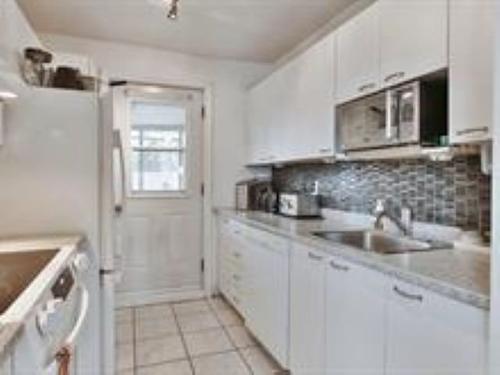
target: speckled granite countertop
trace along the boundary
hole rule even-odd
[[[312,246],[329,254],[339,256],[351,261],[379,271],[402,280],[419,286],[461,302],[483,309],[488,310],[490,303],[490,257],[488,253],[472,251],[465,249],[449,249],[406,254],[386,255],[362,251],[345,245],[335,244],[311,235],[313,231],[330,230],[344,230],[363,229],[367,228],[367,223],[356,220],[335,219],[330,218],[323,220],[296,220],[261,212],[245,211],[237,211],[233,209],[217,208],[214,212],[224,217],[231,218],[257,228],[276,234],[290,238],[306,245]]]

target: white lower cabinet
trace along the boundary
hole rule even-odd
[[[327,264],[326,279],[326,373],[334,375],[349,374],[378,375],[384,374],[385,307],[386,303],[385,293],[388,280],[383,274],[347,262],[336,258],[331,258]]]
[[[252,233],[247,233],[249,242],[248,255],[247,289],[248,291],[246,304],[248,305],[246,320],[246,324],[260,342],[284,368],[288,368],[289,342],[289,249],[286,241],[262,231],[252,231]]]
[[[387,316],[386,375],[440,375],[444,374],[463,375],[478,375],[485,374],[488,321],[486,312],[464,304],[448,299],[414,286],[394,280],[390,285]]]
[[[324,374],[325,364],[325,284],[326,280],[325,275],[326,268],[325,255],[300,245],[292,244],[290,275],[290,369],[293,374],[306,374],[315,375]]]
[[[220,252],[219,255],[219,288],[221,292],[231,303],[238,311],[241,315],[246,316],[245,296],[247,261],[246,256],[246,243],[242,232],[244,227],[232,221],[221,221],[220,226],[218,239]]]
[[[486,374],[488,343],[488,312],[395,279],[381,272],[345,260],[310,247],[228,219],[221,222],[219,237],[220,267],[219,287],[228,300],[241,312],[248,328],[282,367],[291,369],[292,374],[315,375],[479,375]]]
[[[219,236],[218,240],[219,256],[219,290],[245,319],[245,323],[257,339],[284,368],[288,368],[289,344],[289,242],[283,238],[250,227],[231,220],[221,219],[219,223]]]

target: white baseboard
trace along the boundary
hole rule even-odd
[[[139,292],[116,293],[116,307],[131,307],[144,305],[183,301],[185,300],[205,298],[206,294],[205,291],[200,289],[178,289],[174,290],[147,291]]]

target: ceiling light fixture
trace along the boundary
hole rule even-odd
[[[177,20],[178,16],[179,9],[178,4],[180,0],[171,0],[170,3],[167,14],[167,17],[172,20]]]

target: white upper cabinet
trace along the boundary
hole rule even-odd
[[[270,164],[284,161],[310,159],[333,156],[334,134],[335,48],[335,36],[331,34],[269,76],[262,82],[250,90],[249,95],[248,120],[249,164]]]
[[[336,258],[331,258],[327,266],[326,276],[326,342],[327,374],[351,374],[384,375],[385,320],[386,292],[387,279],[385,275],[344,261]]]
[[[337,103],[345,102],[361,95],[365,95],[378,90],[380,87],[379,72],[380,61],[379,40],[379,4],[375,3],[355,17],[351,19],[341,26],[337,31],[337,78],[336,93]]]
[[[273,103],[271,91],[266,81],[251,90],[248,96],[247,119],[247,132],[249,160],[250,164],[262,164],[270,161],[272,157],[270,148],[272,143],[270,142],[272,109]]]
[[[388,86],[448,67],[448,0],[379,0],[380,14],[380,76],[383,86]]]
[[[450,137],[451,143],[479,142],[491,139],[493,119],[493,74],[494,52],[495,16],[495,1],[460,0],[450,0]]]
[[[335,85],[335,34],[330,34],[297,58],[287,67],[288,73],[285,79],[285,96],[290,100],[286,104],[287,111],[285,127],[286,141],[287,148],[284,154],[285,160],[304,159],[312,159],[334,155],[334,109],[335,103],[334,99]]]
[[[390,287],[390,294],[387,315],[386,375],[415,374],[470,374],[479,375],[484,374],[486,362],[486,355],[488,324],[486,311],[480,310],[468,305],[462,304],[403,282],[394,281]]]
[[[316,375],[325,374],[325,286],[326,256],[322,253],[318,252],[297,244],[292,244],[290,291],[290,369],[293,374],[312,374]]]

